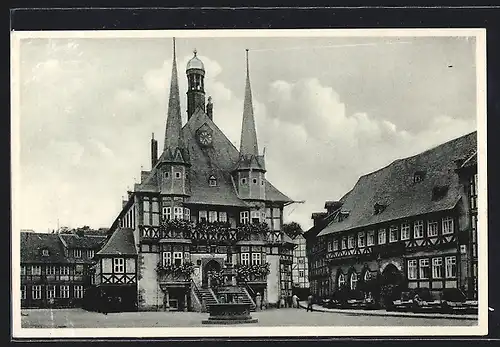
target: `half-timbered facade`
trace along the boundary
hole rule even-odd
[[[319,297],[330,296],[342,287],[365,292],[372,290],[367,284],[371,279],[380,278],[379,283],[397,286],[401,289],[428,288],[433,296],[438,297],[443,288],[459,288],[471,298],[475,298],[477,294],[477,250],[476,246],[477,200],[477,167],[473,165],[463,166],[474,162],[477,148],[476,136],[474,132],[414,156],[396,161],[384,168],[361,177],[353,189],[338,201],[329,201],[324,205],[328,212],[313,214],[315,224],[306,234],[310,268],[311,289]]]
[[[291,296],[291,270],[293,241],[282,232],[284,206],[294,202],[278,190],[267,180],[264,155],[259,152],[256,133],[247,57],[247,69],[240,149],[236,148],[215,123],[211,97],[205,105],[204,65],[195,53],[185,69],[188,82],[187,123],[182,125],[174,43],[174,55],[163,152],[158,154],[158,140],[151,139],[151,170],[141,172],[141,181],[130,191],[121,211],[111,228],[113,234],[130,233],[130,241],[134,246],[137,258],[135,287],[137,292],[136,302],[138,310],[200,310],[209,302],[217,301],[217,278],[229,268],[235,269],[238,288],[250,302],[258,292],[271,305],[277,303],[281,295]],[[103,262],[96,271],[104,279]],[[98,256],[105,260],[108,256],[103,249]],[[124,288],[130,283],[113,283]]]
[[[93,259],[105,240],[105,236],[49,233],[21,232],[21,307],[25,308],[66,307],[73,307],[82,306],[85,292],[91,285],[90,269],[93,264]]]

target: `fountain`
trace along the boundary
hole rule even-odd
[[[242,302],[242,295],[243,295],[236,284],[236,279],[234,269],[230,263],[223,271],[223,279],[217,290],[218,298],[219,303],[213,304],[208,304],[207,307],[209,314],[208,320],[202,320],[202,324],[222,324],[227,325],[236,324],[257,323],[259,319],[253,318],[250,314],[251,308],[251,304]]]

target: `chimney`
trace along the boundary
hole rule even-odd
[[[212,120],[213,120],[213,105],[211,96],[208,97],[208,102],[206,106],[206,112],[208,117]]]
[[[152,133],[151,146],[151,164],[153,169],[156,164],[158,159],[158,144],[157,140],[154,139],[154,133]]]

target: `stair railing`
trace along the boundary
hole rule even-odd
[[[191,283],[195,296],[198,301],[200,305],[202,310],[206,309],[202,293],[201,292],[196,284],[193,279],[191,279]]]

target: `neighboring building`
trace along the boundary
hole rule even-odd
[[[352,190],[338,201],[326,201],[326,212],[313,214],[314,226],[305,233],[308,250],[311,290],[318,297],[330,296],[340,288],[362,291],[377,291],[382,286],[394,285],[400,291],[415,288],[428,288],[433,296],[438,298],[443,288],[460,288],[470,298],[477,298],[477,134],[474,132],[411,157],[398,160],[379,170],[361,177]],[[379,288],[368,287],[368,283],[378,283]]]
[[[163,153],[158,156],[157,140],[151,139],[151,171],[141,171],[141,180],[128,195],[128,200],[123,202],[123,208],[110,229],[112,235],[107,244],[97,255],[98,261],[95,270],[95,297],[112,297],[111,301],[121,303],[117,310],[125,310],[135,306],[140,310],[201,310],[207,302],[216,302],[216,280],[221,273],[232,266],[237,273],[238,289],[243,297],[249,299],[260,293],[270,305],[276,304],[281,295],[290,296],[292,288],[291,272],[293,241],[282,232],[283,207],[294,202],[278,190],[265,178],[265,157],[259,152],[254,119],[247,57],[246,84],[240,150],[236,149],[215,123],[211,97],[205,105],[204,66],[195,53],[185,69],[188,81],[187,102],[187,123],[182,127],[178,79],[174,44],[174,55]]]
[[[71,234],[21,232],[21,308],[66,307],[82,306],[85,291],[90,285],[89,268],[92,264],[92,259],[105,241],[105,236],[90,236]]]
[[[293,285],[293,289],[296,294],[301,298],[307,297],[309,291],[308,268],[308,264],[306,252],[306,240],[303,235],[299,234],[293,239],[296,245],[293,251],[293,265],[292,269]]]

